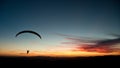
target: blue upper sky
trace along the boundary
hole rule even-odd
[[[106,37],[108,33],[109,34],[111,33],[120,34],[120,11],[120,2],[117,0],[1,0],[0,3],[0,41],[3,42],[7,42],[12,40],[16,42],[17,42],[14,36],[15,36],[16,33],[23,30],[33,30],[41,34],[43,38],[42,43],[45,45],[47,45],[52,44],[50,45],[55,45],[64,40],[59,36],[55,34],[58,33],[69,35],[83,36],[92,37]],[[27,34],[20,37],[23,37],[21,38],[22,40],[24,39],[39,40],[34,38],[33,37],[33,36]],[[20,42],[21,44],[20,40],[16,39]],[[3,47],[2,44],[0,47]],[[28,37],[32,37],[32,38],[28,38]]]

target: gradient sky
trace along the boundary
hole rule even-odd
[[[60,34],[71,35],[81,37],[103,38],[110,38],[111,36],[107,35],[112,33],[119,34],[120,34],[120,9],[120,4],[119,0],[0,0],[0,44],[0,48],[1,52],[8,51],[15,51],[19,50],[20,51],[28,49],[36,51],[46,51],[53,48],[58,47],[56,48],[67,46],[65,47],[69,47],[69,45],[61,44],[63,42],[67,41],[63,36],[57,35]],[[42,36],[42,40],[41,41],[38,37],[31,34],[24,34],[16,38],[15,39],[15,34],[23,30],[31,30],[35,31],[41,35]]]

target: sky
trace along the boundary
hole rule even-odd
[[[120,18],[120,13],[119,15],[120,9],[120,4],[119,0],[0,0],[0,49],[1,54],[8,55],[12,53],[15,55],[18,54],[22,55],[28,49],[33,52],[34,55],[39,54],[37,53],[43,54],[47,53],[51,55],[52,54],[60,52],[59,54],[61,55],[65,52],[67,52],[63,55],[81,55],[77,52],[80,50],[74,52],[74,54],[72,53],[74,49],[78,46],[82,46],[77,44],[81,42],[79,39],[89,37],[87,38],[98,39],[113,39],[114,37],[108,34],[116,34],[120,35],[119,28],[120,30]],[[40,39],[36,36],[32,34],[22,34],[16,38],[15,36],[18,32],[23,30],[32,30],[38,33],[42,36],[42,39]],[[78,39],[77,42],[75,42],[75,39]],[[70,42],[69,44],[67,43],[67,44],[64,42]],[[119,48],[120,47],[118,44],[117,48]],[[71,44],[71,43],[75,43],[76,44]],[[52,53],[48,53],[51,52],[52,50]],[[69,38],[73,37],[72,38],[72,39]]]

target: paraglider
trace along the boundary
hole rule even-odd
[[[16,37],[21,34],[26,33],[30,33],[36,35],[41,39],[42,39],[41,35],[34,31],[29,30],[26,30],[18,32],[15,36]],[[26,54],[29,54],[30,51],[28,49]]]

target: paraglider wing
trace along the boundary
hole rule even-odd
[[[18,32],[15,37],[16,37],[21,34],[24,33],[31,33],[37,35],[41,40],[42,37],[37,33],[33,31],[29,30],[23,30],[25,31]]]

